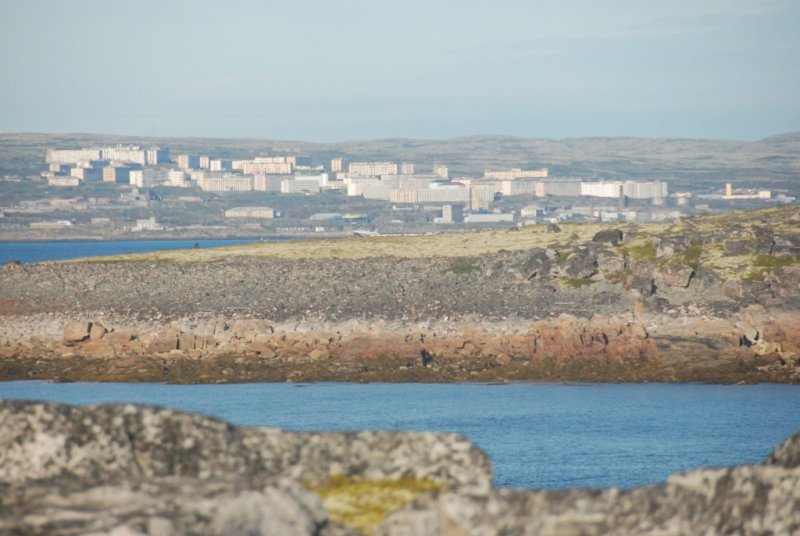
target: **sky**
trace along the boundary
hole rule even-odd
[[[713,138],[750,140],[800,129],[800,0],[491,0],[226,0],[3,0],[0,4],[0,132],[85,132],[150,136],[250,137],[328,142],[401,137],[438,139],[477,134],[499,134],[553,139],[604,136]]]

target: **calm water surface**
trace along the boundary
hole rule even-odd
[[[35,242],[0,242],[0,264],[14,259],[26,264],[37,262],[85,257],[147,252],[163,250],[186,249],[193,249],[195,242],[201,247],[227,246],[242,243],[255,242],[255,239],[201,239],[197,240],[141,240],[105,241],[57,241]]]
[[[512,384],[499,386],[482,384],[263,384],[201,385],[52,383],[40,382],[0,382],[0,399],[35,399],[81,404],[128,402],[155,404],[215,416],[237,424],[280,427],[297,430],[394,429],[463,432],[491,456],[498,486],[541,488],[632,486],[663,481],[669,473],[693,468],[760,462],[784,439],[800,428],[800,387],[783,385],[719,386],[684,384]]]

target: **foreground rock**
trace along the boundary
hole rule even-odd
[[[213,419],[162,409],[125,405],[80,407],[28,402],[0,402],[0,533],[49,534],[192,534],[311,535],[372,533],[386,535],[615,534],[793,534],[800,528],[800,433],[783,443],[764,465],[694,471],[670,477],[665,484],[628,490],[577,490],[561,492],[491,489],[491,468],[484,454],[461,437],[450,434],[375,432],[311,434],[238,427]],[[341,515],[341,494],[335,502],[327,499],[331,487],[348,480],[359,482],[361,497],[350,497],[354,504],[363,504],[363,496],[390,489],[403,492],[398,506],[366,524],[356,522],[358,512]]]
[[[86,408],[42,403],[0,402],[0,512],[0,532],[83,534],[94,531],[126,530],[150,534],[327,534],[328,519],[319,497],[308,489],[327,485],[332,478],[344,476],[371,481],[432,482],[479,494],[488,493],[493,475],[486,455],[462,437],[452,434],[385,432],[324,433],[293,433],[280,430],[236,427],[214,419],[162,409],[124,405],[110,405]]]

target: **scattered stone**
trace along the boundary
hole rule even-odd
[[[623,231],[618,229],[609,229],[600,231],[595,234],[592,239],[592,242],[605,244],[609,244],[613,246],[616,246],[623,241]]]

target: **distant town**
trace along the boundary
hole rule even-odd
[[[795,198],[728,182],[719,192],[672,191],[667,180],[612,180],[553,176],[547,168],[486,169],[481,176],[453,176],[445,165],[434,162],[378,161],[349,161],[341,156],[317,163],[312,155],[274,154],[245,159],[227,159],[208,154],[171,154],[168,146],[106,145],[77,148],[51,148],[46,150],[41,176],[25,180],[47,184],[46,197],[0,201],[0,236],[7,239],[46,237],[198,236],[253,237],[315,233],[325,235],[402,234],[491,227],[506,227],[573,221],[628,222],[664,222],[699,213],[774,203],[792,203]]]

